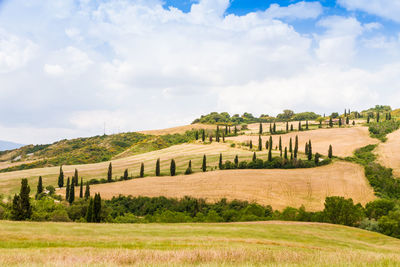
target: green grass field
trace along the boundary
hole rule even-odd
[[[191,265],[202,266],[319,266],[398,266],[400,262],[400,241],[383,235],[358,229],[334,225],[311,223],[276,222],[258,223],[186,224],[103,224],[12,222],[4,221],[0,223],[0,266],[17,266],[108,266],[125,265],[156,266],[187,266]]]

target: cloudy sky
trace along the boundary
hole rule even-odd
[[[255,115],[266,114],[274,115],[286,107],[298,111],[312,110],[322,113],[342,110],[346,107],[360,110],[376,104],[387,104],[400,108],[400,2],[391,0],[324,0],[318,1],[222,0],[0,0],[0,139],[24,143],[48,143],[59,139],[102,134],[105,122],[107,133],[160,128],[187,124],[200,115],[214,111],[226,111],[233,113],[251,112]]]

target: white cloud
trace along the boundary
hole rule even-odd
[[[55,75],[56,76],[60,75],[64,73],[64,69],[59,65],[57,65],[45,64],[44,66],[44,70],[47,74],[51,75]]]
[[[397,0],[366,0],[368,1],[362,0],[338,0],[339,4],[349,10],[360,10],[372,14],[380,16],[384,18],[392,20],[400,23],[400,2]]]
[[[265,17],[276,18],[302,19],[314,19],[321,15],[323,11],[322,5],[318,2],[306,2],[302,1],[294,4],[292,4],[286,7],[282,7],[277,4],[272,4],[264,13]]]

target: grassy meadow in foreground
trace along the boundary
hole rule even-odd
[[[94,265],[99,266],[128,265],[155,265],[159,266],[184,265],[205,265],[209,266],[232,265],[265,265],[338,266],[394,266],[400,264],[400,241],[383,235],[358,229],[335,225],[312,223],[275,222],[207,224],[102,224],[98,225],[74,223],[42,223],[1,221],[0,226],[0,265],[5,266],[13,265],[62,266]]]

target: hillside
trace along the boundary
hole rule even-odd
[[[137,265],[146,266],[246,266],[252,265],[275,266],[395,266],[400,263],[400,241],[383,235],[354,228],[334,225],[314,223],[273,222],[201,224],[99,224],[63,223],[34,223],[1,221],[0,226],[0,265],[5,266],[15,265],[22,266],[73,266],[77,265],[96,266],[100,263],[105,266]]]
[[[4,151],[9,150],[17,149],[23,146],[24,146],[24,145],[12,142],[0,140],[0,151]]]
[[[329,196],[339,196],[350,197],[357,203],[364,204],[375,199],[374,193],[364,175],[364,171],[361,166],[346,162],[336,162],[331,165],[309,169],[284,170],[280,169],[270,170],[228,170],[194,174],[189,176],[147,177],[143,179],[136,179],[109,184],[91,185],[91,191],[100,193],[103,198],[108,199],[118,195],[147,196],[152,197],[161,196],[179,198],[190,196],[197,198],[204,198],[212,202],[225,198],[229,200],[239,199],[271,206],[275,209],[281,210],[288,206],[299,208],[303,204],[307,210],[316,211],[323,209],[325,198]],[[60,194],[65,195],[65,190],[61,190]],[[78,197],[78,189],[75,189],[76,194]]]

